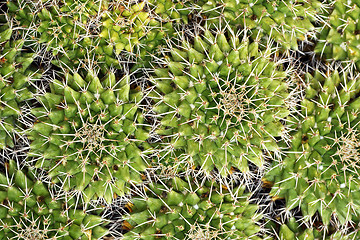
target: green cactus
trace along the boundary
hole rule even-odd
[[[219,22],[223,24],[228,24],[235,28],[240,27],[246,31],[250,38],[259,40],[264,37],[266,38],[270,37],[280,44],[283,48],[297,50],[298,46],[297,41],[303,41],[308,39],[313,33],[315,29],[314,22],[320,19],[317,15],[321,13],[321,9],[325,6],[319,1],[314,0],[310,1],[303,0],[289,1],[278,0],[274,1],[264,0],[224,0],[220,1],[214,0],[201,0],[197,4],[201,14],[206,16],[209,24],[214,23],[218,25]]]
[[[360,2],[353,0],[349,1],[342,0],[338,1],[329,1],[331,4],[331,11],[325,19],[327,23],[322,25],[319,31],[319,39],[314,50],[317,53],[323,56],[328,60],[332,61],[333,60],[350,61],[360,68],[360,51],[358,47],[360,43],[360,25],[358,20],[360,13]]]
[[[250,43],[247,39],[241,39],[235,34],[230,31],[220,31],[214,34],[207,29],[203,35],[196,35],[192,43],[183,39],[181,47],[172,47],[169,51],[171,55],[165,56],[164,67],[155,68],[153,81],[155,88],[151,95],[154,102],[153,111],[157,114],[160,124],[156,131],[163,139],[159,146],[157,154],[163,164],[173,166],[188,164],[198,166],[207,173],[216,167],[220,172],[222,176],[227,176],[231,171],[232,166],[244,172],[249,172],[248,161],[261,168],[264,164],[264,155],[271,157],[280,152],[279,140],[287,134],[287,128],[286,119],[292,111],[288,103],[291,82],[290,69],[283,69],[281,62],[278,61],[270,54],[277,49],[268,47],[265,51],[260,51],[257,42]]]
[[[270,194],[275,198],[285,198],[287,204],[286,209],[290,210],[298,206],[300,207],[305,220],[310,220],[316,213],[320,214],[322,222],[326,227],[330,224],[343,226],[352,221],[356,221],[360,213],[359,168],[360,151],[359,119],[360,100],[357,96],[360,91],[359,76],[354,76],[352,72],[346,71],[329,70],[326,74],[316,71],[313,76],[308,73],[306,77],[306,95],[301,104],[303,118],[296,132],[292,137],[292,147],[287,157],[282,161],[276,163],[266,177],[266,181],[275,182]]]
[[[248,195],[244,193],[245,187],[241,186],[233,190],[230,190],[214,181],[205,181],[204,186],[196,179],[190,177],[180,178],[176,177],[162,184],[152,183],[147,187],[147,191],[138,197],[133,198],[131,203],[126,205],[130,211],[129,215],[122,218],[126,221],[122,224],[131,230],[124,235],[124,240],[145,239],[149,240],[152,239],[261,239],[257,234],[262,228],[256,223],[263,216],[257,212],[258,206],[253,204],[249,204]]]
[[[1,118],[0,131],[0,148],[3,149],[7,147],[14,147],[13,136],[15,132],[19,133],[21,125],[19,118],[23,117],[25,113],[22,112],[22,103],[26,100],[33,98],[33,92],[35,92],[36,88],[32,81],[40,78],[40,74],[36,73],[30,66],[33,61],[34,55],[33,53],[28,53],[22,52],[24,41],[20,39],[15,41],[11,40],[12,30],[9,26],[5,25],[0,27],[0,107],[0,114]]]
[[[0,173],[0,239],[3,240],[17,239],[30,240],[60,239],[64,240],[93,239],[99,239],[107,234],[108,230],[104,226],[107,221],[96,215],[93,215],[81,209],[80,206],[76,206],[74,199],[67,201],[64,199],[54,197],[45,184],[36,179],[33,171],[24,169],[19,169],[16,165],[15,161],[11,161],[5,164],[5,173]]]
[[[44,168],[49,170],[49,174],[56,183],[58,178],[66,191],[74,190],[84,198],[85,202],[100,197],[109,202],[118,195],[123,195],[127,190],[128,182],[141,182],[140,172],[148,167],[144,153],[140,150],[147,147],[145,140],[149,137],[143,115],[138,109],[143,94],[136,89],[131,89],[129,82],[130,76],[126,75],[120,79],[116,78],[114,73],[110,72],[101,80],[91,70],[85,71],[72,74],[67,73],[63,82],[56,80],[51,84],[51,91],[38,98],[43,107],[35,108],[31,111],[38,119],[28,134],[32,142],[30,146],[31,150],[28,155],[35,157],[36,167]]]

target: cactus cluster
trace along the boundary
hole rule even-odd
[[[0,239],[63,240],[117,240],[194,239],[313,240],[359,240],[360,220],[360,132],[359,13],[359,1],[275,0],[46,0],[8,0],[0,5]]]

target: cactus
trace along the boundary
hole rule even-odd
[[[248,203],[249,194],[244,193],[245,186],[236,187],[233,191],[228,189],[211,180],[205,181],[203,185],[201,180],[190,177],[181,178],[177,177],[163,183],[152,183],[147,187],[145,192],[134,198],[126,205],[130,212],[128,216],[124,216],[123,226],[131,230],[125,234],[123,240],[138,239],[261,239],[257,234],[262,228],[257,224],[262,215],[257,212],[257,205]]]
[[[66,240],[79,239],[99,239],[107,234],[107,230],[104,226],[107,222],[99,216],[93,215],[88,212],[83,210],[75,203],[74,199],[67,201],[64,199],[54,197],[45,184],[35,178],[34,170],[26,169],[22,169],[18,167],[16,162],[11,160],[10,162],[5,164],[5,173],[0,173],[0,240],[19,239],[30,240],[53,239],[62,239]]]
[[[204,0],[197,3],[201,14],[206,16],[208,23],[223,24],[227,24],[234,28],[239,26],[246,31],[250,38],[258,40],[270,37],[280,44],[285,49],[290,49],[297,50],[298,46],[297,41],[307,41],[314,33],[315,28],[314,25],[315,22],[321,20],[320,16],[325,5],[319,1],[314,0],[310,1],[287,1],[247,0],[224,0],[220,1],[212,0]]]
[[[130,76],[126,75],[119,79],[110,71],[101,81],[92,70],[83,70],[73,74],[67,73],[64,81],[54,80],[51,84],[51,91],[42,96],[38,96],[38,101],[44,106],[32,109],[32,113],[39,119],[28,132],[29,137],[32,141],[29,156],[35,157],[36,166],[49,170],[49,174],[56,183],[59,179],[65,191],[73,190],[86,201],[100,197],[109,202],[118,195],[123,195],[127,190],[128,182],[141,182],[140,172],[148,167],[144,154],[140,149],[147,146],[144,141],[148,136],[144,119],[138,108],[142,97],[142,93],[130,87]]]
[[[317,53],[331,61],[335,60],[339,60],[347,62],[350,62],[360,68],[360,51],[358,47],[360,40],[359,36],[360,30],[360,26],[358,22],[358,17],[360,13],[360,3],[357,1],[348,1],[343,0],[339,1],[331,1],[331,9],[325,19],[327,24],[322,24],[319,33],[319,39],[314,50]]]
[[[32,94],[37,89],[33,81],[40,78],[40,74],[33,70],[30,66],[33,61],[34,55],[35,54],[22,52],[22,48],[24,43],[22,39],[14,41],[15,40],[10,40],[12,33],[12,29],[7,25],[0,26],[0,47],[1,51],[0,56],[0,106],[1,113],[0,136],[0,148],[13,147],[13,134],[21,132],[21,123],[19,118],[24,118],[25,113],[22,110],[22,106],[26,100],[33,98]]]
[[[204,34],[194,36],[193,43],[181,38],[182,46],[169,48],[171,55],[167,55],[158,68],[154,69],[154,77],[151,79],[155,86],[151,95],[154,102],[153,109],[160,122],[159,126],[156,131],[162,138],[157,154],[163,164],[174,166],[185,164],[195,165],[208,173],[216,167],[223,177],[229,175],[232,167],[238,168],[243,172],[249,172],[248,161],[261,168],[264,164],[264,153],[268,158],[280,152],[279,138],[285,138],[287,131],[286,117],[290,115],[292,110],[288,103],[292,81],[291,74],[291,69],[283,69],[282,62],[272,57],[271,53],[277,49],[269,47],[264,51],[260,51],[258,43],[239,38],[237,34],[227,30],[219,31],[213,34],[210,30],[206,30]]]
[[[346,224],[357,220],[360,213],[359,190],[359,148],[360,144],[359,133],[359,115],[360,101],[357,97],[360,90],[359,85],[359,77],[348,70],[337,71],[330,69],[324,74],[317,70],[314,75],[307,74],[305,96],[301,103],[303,118],[296,132],[292,137],[292,148],[286,159],[275,164],[271,171],[266,175],[266,180],[274,183],[271,193],[274,199],[285,197],[288,211],[299,206],[306,222],[310,220],[316,213],[320,214],[322,222],[326,227],[330,224],[338,227],[342,226],[346,228]]]
[[[165,36],[174,34],[172,22],[179,21],[181,11],[183,21],[187,21],[188,10],[179,3],[173,6],[174,10],[170,9],[164,9],[165,5],[169,6],[170,2],[159,3],[155,0],[148,5],[147,1],[137,2],[132,0],[119,2],[110,0],[100,1],[99,0],[82,2],[55,0],[45,3],[41,1],[30,2],[24,1],[8,1],[7,4],[16,21],[17,25],[22,27],[17,32],[31,32],[32,38],[26,37],[27,45],[38,51],[45,46],[47,50],[59,58],[52,60],[52,64],[70,69],[92,63],[95,67],[100,66],[101,71],[106,72],[110,67],[121,68],[120,62],[124,60],[132,62],[141,61],[145,64],[148,52],[153,52],[163,41]]]

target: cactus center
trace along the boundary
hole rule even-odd
[[[86,123],[83,127],[79,129],[75,135],[76,137],[75,141],[78,139],[80,141],[85,145],[86,149],[96,149],[101,148],[105,130],[103,125],[93,124]]]
[[[199,225],[197,226],[193,225],[192,224],[191,229],[188,235],[188,239],[199,240],[207,240],[216,239],[219,237],[219,233],[218,230],[212,229],[211,228],[207,223],[205,226],[201,226]]]
[[[352,130],[347,133],[348,134],[343,134],[338,140],[337,146],[337,150],[334,156],[339,156],[337,157],[341,160],[342,164],[349,165],[347,166],[354,168],[352,169],[355,173],[360,167],[360,144],[359,133],[356,131]]]
[[[257,94],[255,93],[249,97],[249,93],[253,90],[257,88],[257,86],[251,86],[250,89],[244,85],[232,84],[225,84],[226,88],[219,86],[219,90],[217,90],[216,98],[212,95],[213,99],[217,104],[217,108],[219,112],[218,115],[223,114],[228,125],[231,124],[236,125],[245,119],[252,119],[251,115],[256,115],[256,109],[251,109],[251,103],[254,101],[253,96]],[[211,89],[212,92],[215,92],[215,89]]]
[[[223,110],[225,114],[229,115],[232,117],[234,117],[240,121],[243,117],[245,114],[247,110],[246,98],[245,93],[244,91],[237,92],[233,86],[230,91],[226,92],[223,91],[219,93],[222,95],[221,102],[221,110]]]

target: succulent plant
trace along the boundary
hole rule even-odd
[[[360,27],[358,19],[360,12],[360,3],[357,1],[348,1],[342,0],[340,1],[329,1],[331,4],[331,8],[325,19],[326,24],[322,24],[321,28],[319,31],[319,39],[314,50],[317,53],[331,61],[335,60],[339,60],[356,64],[357,68],[360,69],[360,51],[358,47],[360,43]]]
[[[154,102],[153,109],[160,123],[155,132],[161,136],[162,140],[157,151],[158,156],[163,164],[176,167],[184,164],[199,167],[206,172],[213,170],[215,166],[222,176],[227,176],[231,171],[232,166],[244,172],[249,172],[248,161],[261,168],[264,164],[264,156],[271,157],[279,153],[281,145],[277,143],[288,134],[286,119],[292,112],[288,99],[290,95],[292,82],[291,69],[284,69],[281,61],[271,54],[277,49],[267,45],[266,51],[261,51],[257,42],[249,42],[247,38],[242,39],[236,34],[227,29],[214,33],[207,29],[203,34],[194,36],[193,42],[181,38],[182,46],[174,46],[169,49],[169,53],[154,71],[154,76],[152,80],[155,86],[151,95]]]
[[[274,164],[274,168],[266,175],[266,180],[274,183],[271,193],[274,199],[285,198],[288,211],[299,206],[305,221],[309,221],[317,212],[321,217],[321,221],[326,227],[330,224],[338,227],[345,226],[353,221],[357,221],[360,213],[359,170],[360,145],[359,130],[359,118],[360,100],[357,96],[360,90],[359,83],[359,75],[347,70],[338,71],[330,69],[325,73],[317,71],[312,75],[308,73],[306,77],[305,96],[301,103],[303,118],[291,140],[292,148],[285,159]]]
[[[124,216],[123,226],[130,231],[124,235],[124,240],[137,239],[245,239],[261,239],[257,234],[261,229],[257,221],[263,216],[257,212],[258,206],[254,204],[249,204],[249,194],[244,192],[245,186],[235,187],[234,191],[228,189],[211,180],[203,181],[189,177],[182,178],[176,177],[171,180],[160,183],[152,183],[146,187],[146,191],[133,199],[127,206],[130,212],[128,216]]]
[[[87,239],[99,239],[107,234],[107,230],[104,226],[107,222],[99,216],[93,215],[87,211],[76,205],[74,199],[67,201],[65,199],[57,198],[48,190],[46,185],[35,177],[34,171],[27,169],[18,167],[16,162],[11,160],[10,162],[5,164],[5,173],[0,173],[0,240],[17,239],[31,240],[60,239],[68,240]]]
[[[148,136],[142,113],[138,109],[142,94],[138,89],[130,89],[130,75],[124,75],[120,80],[111,71],[100,80],[92,70],[83,69],[73,74],[67,73],[62,81],[54,80],[51,84],[51,91],[38,98],[39,102],[44,106],[31,110],[38,120],[28,132],[29,137],[32,141],[29,156],[35,157],[36,167],[47,169],[54,182],[60,181],[66,191],[74,190],[86,201],[100,197],[109,202],[118,195],[123,195],[127,190],[128,182],[141,182],[141,172],[148,167],[144,154],[141,150],[147,147],[145,141]]]
[[[31,99],[36,88],[33,81],[39,78],[41,75],[29,67],[32,62],[35,54],[23,52],[22,49],[24,42],[22,39],[18,40],[10,40],[12,33],[12,29],[7,25],[0,26],[0,107],[1,122],[0,127],[0,148],[13,147],[13,137],[14,133],[18,133],[22,124],[17,120],[25,115],[22,108],[24,101]]]
[[[278,0],[274,1],[262,0],[224,0],[220,1],[212,0],[202,0],[197,3],[201,15],[205,15],[208,22],[217,25],[220,23],[229,25],[235,28],[240,27],[246,31],[250,38],[259,40],[262,38],[271,38],[280,44],[283,48],[297,50],[298,46],[297,41],[302,41],[307,40],[309,36],[313,35],[315,29],[314,22],[322,19],[316,15],[321,13],[322,8],[324,8],[324,4],[319,1],[313,0],[309,1],[305,0],[288,1]]]

